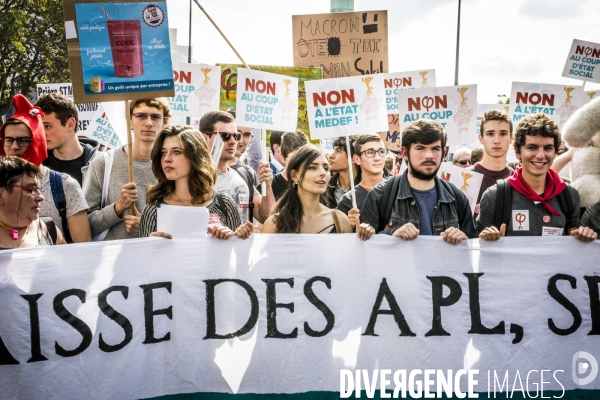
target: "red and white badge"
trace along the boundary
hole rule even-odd
[[[512,225],[513,231],[529,231],[529,210],[512,210]]]
[[[548,215],[544,215],[546,216],[543,216],[543,222],[545,223],[549,223],[551,219],[552,218]]]

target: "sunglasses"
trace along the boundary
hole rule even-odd
[[[158,122],[162,120],[164,118],[163,115],[159,114],[136,113],[135,113],[131,114],[140,121],[146,122],[144,121],[146,121],[149,116],[153,122]]]
[[[32,142],[32,138],[22,137],[16,138],[8,137],[4,137],[3,139],[4,145],[4,147],[12,147],[16,140],[17,144],[20,148],[23,147],[27,147]]]
[[[241,138],[242,134],[240,133],[219,132],[204,132],[202,133],[210,138],[212,138],[212,136],[216,134],[220,134],[221,137],[224,143],[230,140],[233,135],[234,141],[239,141]]]
[[[457,162],[459,163],[458,164],[465,166],[465,165],[469,165],[470,163],[470,161],[468,160],[461,160]]]
[[[41,194],[41,187],[40,187],[36,185],[21,185],[13,184],[8,186],[12,187],[16,187],[20,188],[27,193],[32,194]]]

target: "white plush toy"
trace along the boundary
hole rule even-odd
[[[571,162],[571,184],[579,193],[581,207],[588,207],[600,202],[600,98],[596,98],[575,112],[565,124],[562,130],[563,139],[569,146],[577,149],[574,153]]]

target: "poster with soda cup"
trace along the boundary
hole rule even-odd
[[[134,98],[172,96],[174,91],[174,86],[168,29],[167,8],[166,2],[146,2],[138,1],[122,2],[82,0],[64,0],[67,41],[73,86],[73,97],[76,102],[125,100]]]

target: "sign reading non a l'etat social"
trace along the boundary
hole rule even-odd
[[[573,113],[583,105],[584,92],[581,86],[558,85],[550,84],[522,82],[513,82],[511,91],[509,113],[515,127],[524,118],[530,115],[541,113],[545,114],[552,118],[561,128]]]
[[[295,131],[297,126],[298,94],[298,78],[243,68],[237,68],[236,122],[238,126],[285,131]]]
[[[564,68],[562,76],[585,81],[600,83],[600,44],[574,39]]]
[[[66,29],[66,35],[74,102],[98,102],[126,100],[138,98],[165,97],[174,95],[174,85],[166,1],[151,2],[135,0],[124,2],[93,0],[63,0]]]
[[[390,73],[384,74],[384,82],[386,101],[386,109],[388,114],[398,114],[398,93],[400,90],[415,89],[430,88],[436,86],[435,69],[431,69],[429,70],[423,70],[400,72]]]
[[[439,123],[444,127],[448,135],[448,146],[467,145],[476,141],[477,85],[454,86],[398,91],[399,123],[404,126],[420,119],[429,119]]]
[[[214,111],[219,110],[220,99],[219,99],[221,67],[217,66],[203,64],[173,63],[173,76],[175,83],[175,96],[168,98],[171,110],[173,115],[187,117],[200,118],[209,111]]]
[[[381,132],[388,129],[388,120],[385,105],[385,99],[383,79],[382,74],[357,77],[352,77],[318,80],[305,82],[309,123],[312,139]]]

